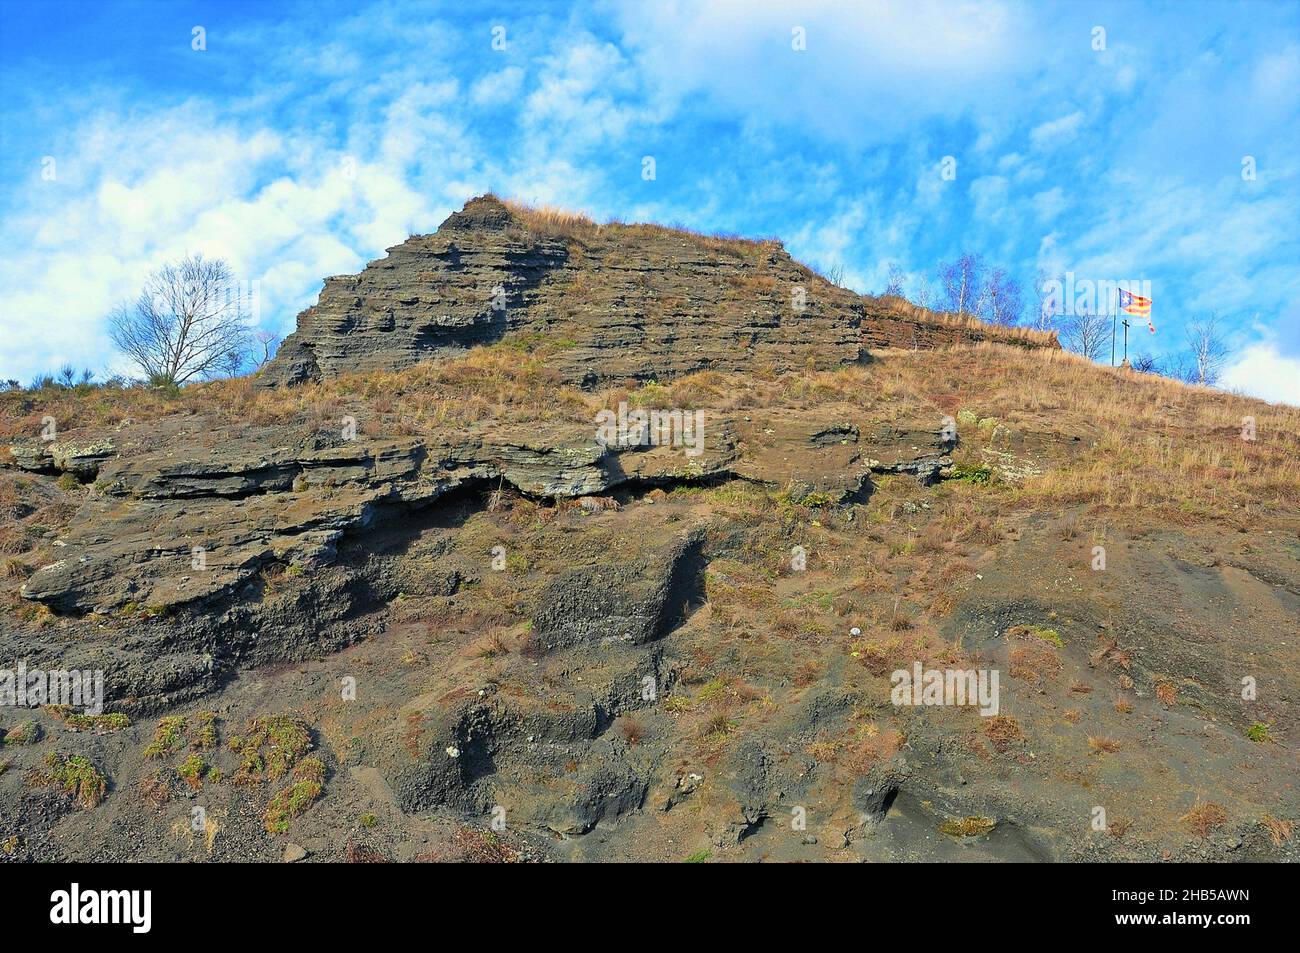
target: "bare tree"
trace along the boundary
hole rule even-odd
[[[895,263],[891,263],[888,272],[888,284],[883,296],[889,296],[904,297],[904,289],[905,275],[901,268]]]
[[[1095,312],[1082,311],[1065,316],[1062,322],[1062,330],[1066,347],[1091,360],[1097,360],[1102,354],[1111,334],[1111,321],[1107,315]]]
[[[995,268],[983,286],[983,306],[978,313],[993,323],[1006,326],[1014,325],[1019,322],[1023,309],[1021,288],[1019,282],[1010,276],[1001,268]]]
[[[938,273],[945,297],[944,303],[947,309],[962,314],[975,314],[981,299],[984,267],[981,257],[977,254],[967,252],[961,254],[953,263],[940,263]]]
[[[1210,386],[1217,384],[1230,351],[1224,339],[1217,314],[1212,313],[1207,317],[1197,318],[1190,322],[1186,329],[1186,338],[1190,351],[1189,359],[1184,363],[1180,376],[1188,383]]]
[[[1049,273],[1046,269],[1038,268],[1035,280],[1035,293],[1038,307],[1038,311],[1035,319],[1039,330],[1049,330],[1059,316],[1063,315],[1065,310],[1063,298],[1065,283],[1065,275]]]
[[[242,300],[227,264],[220,259],[205,259],[196,253],[151,274],[133,307],[123,304],[109,318],[109,336],[155,386],[175,386],[194,380],[237,374],[244,363],[250,349],[250,333]]]
[[[254,347],[252,351],[252,355],[256,370],[260,370],[274,357],[281,340],[279,336],[273,332],[262,330],[253,334]]]
[[[1147,354],[1137,355],[1132,361],[1131,364],[1132,369],[1139,372],[1158,375],[1162,374],[1161,364],[1154,356]]]

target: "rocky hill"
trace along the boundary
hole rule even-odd
[[[345,372],[401,369],[422,361],[450,358],[513,333],[546,335],[563,344],[548,363],[567,381],[586,387],[618,380],[667,380],[698,371],[744,372],[760,365],[778,371],[831,368],[862,360],[869,347],[933,347],[957,342],[995,339],[1035,346],[1058,346],[1053,338],[943,318],[897,301],[866,298],[834,285],[788,256],[780,242],[717,238],[650,225],[597,224],[579,216],[541,213],[487,196],[472,200],[433,234],[411,237],[357,275],[327,278],[317,304],[300,314],[297,328],[260,378],[270,386],[334,378]]]
[[[484,198],[350,278],[332,278],[265,374],[162,393],[140,388],[58,388],[0,394],[1,689],[14,669],[102,671],[106,709],[0,707],[0,859],[650,860],[1297,859],[1296,707],[1300,620],[1300,411],[1091,365],[1036,334],[995,329],[838,289],[790,259],[778,244],[706,237],[653,226],[603,225]],[[897,703],[895,673],[922,669],[1000,673],[1000,710]],[[638,412],[666,427],[633,440]]]

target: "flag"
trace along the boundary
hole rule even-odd
[[[1118,305],[1123,312],[1146,319],[1151,333],[1155,333],[1154,325],[1151,320],[1152,299],[1136,295],[1122,289],[1118,290]]]

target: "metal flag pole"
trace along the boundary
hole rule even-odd
[[[1115,325],[1118,315],[1118,288],[1116,291],[1116,299],[1112,313],[1112,366],[1115,366],[1115,349],[1116,329]]]

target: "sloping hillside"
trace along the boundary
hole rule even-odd
[[[648,226],[597,226],[483,199],[352,279],[331,279],[266,377],[200,384],[176,394],[89,387],[0,394],[3,595],[0,664],[104,671],[108,715],[0,708],[0,857],[278,860],[288,852],[329,859],[1296,859],[1296,705],[1300,638],[1300,411],[1091,365],[1041,339],[985,329],[838,290],[788,259],[777,244],[703,238]],[[897,705],[893,674],[921,669],[999,672],[998,715],[967,705]],[[675,414],[677,442],[603,440],[598,422],[640,411]],[[794,321],[787,284],[803,281],[811,319]],[[490,308],[496,286],[507,289],[503,314]]]

